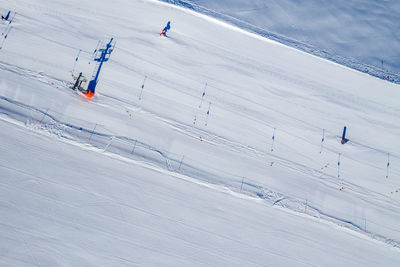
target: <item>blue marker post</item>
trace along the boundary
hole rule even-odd
[[[341,144],[345,144],[350,140],[346,138],[346,136],[345,138],[346,132],[347,127],[345,125],[344,127],[341,141]]]
[[[80,54],[82,50],[80,49],[75,59],[75,61],[72,71],[71,72],[73,76],[75,69],[77,63],[79,59]]]
[[[320,152],[319,152],[321,155],[323,147],[323,143],[325,139],[325,129],[323,129],[323,132],[321,141]]]
[[[145,83],[147,79],[147,75],[145,75],[143,82],[141,86],[141,91],[139,96],[139,100],[143,99],[142,98],[142,94],[145,86]]]
[[[273,133],[271,146],[270,151],[273,152],[274,151],[274,147],[275,135],[276,128],[274,128]]]
[[[5,34],[2,41],[0,46],[0,50],[4,48],[5,42],[8,36],[11,31],[12,27],[8,27],[5,33],[3,34]]]
[[[387,173],[386,178],[389,178],[389,172],[390,160],[389,162],[390,158],[390,154],[388,152],[387,157]]]
[[[339,153],[338,156],[338,160],[337,164],[338,168],[337,177],[340,178],[340,168],[341,162],[340,161],[341,157],[341,153]]]
[[[210,103],[209,101],[209,105],[208,110],[206,114],[207,115],[205,125],[206,127],[208,124],[208,120],[210,112],[211,101]]]
[[[201,104],[200,102],[199,108],[201,108],[203,101],[203,99],[206,93],[207,83],[206,83],[203,91],[201,99]]]

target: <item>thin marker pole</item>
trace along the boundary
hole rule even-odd
[[[241,185],[240,192],[242,192],[243,184],[244,181],[244,177],[243,177]]]
[[[183,155],[179,165],[179,169],[178,167],[179,173],[181,170],[181,166],[184,159],[184,157]]]
[[[45,114],[44,112],[43,116],[39,122],[41,124],[46,115],[47,115],[49,108],[47,108]]]
[[[305,212],[306,213],[307,213],[308,201],[308,199],[306,199]]]
[[[209,102],[209,105],[208,110],[206,114],[207,114],[205,125],[206,127],[208,124],[208,117],[209,119],[210,110],[211,102]]]
[[[9,21],[9,25],[12,23],[17,13],[18,12],[14,12],[13,18]]]
[[[325,140],[325,129],[323,129],[323,133],[321,141],[320,151],[320,155],[322,153],[324,138]]]
[[[197,118],[195,114],[194,117],[193,122],[191,127],[191,131],[192,133],[194,129],[197,121]]]
[[[366,217],[364,217],[364,231],[367,232],[366,225]]]
[[[275,135],[276,128],[274,128],[273,133],[271,147],[270,151],[273,152],[274,151],[274,147]]]
[[[387,164],[387,173],[386,178],[389,178],[389,170],[390,160],[389,162],[390,158],[390,154],[388,152],[387,157],[388,155]]]
[[[91,140],[91,138],[97,126],[97,123],[96,123],[89,138],[89,143]]]
[[[201,108],[203,101],[204,95],[205,97],[206,91],[207,83],[206,83],[203,91],[201,99],[201,104],[200,102],[199,108]]]
[[[140,101],[142,98],[142,94],[144,89],[145,83],[147,79],[147,75],[146,75],[143,81],[141,88],[141,90],[139,98]]]
[[[338,168],[338,173],[337,177],[340,178],[340,163],[341,165],[340,161],[341,157],[341,153],[339,153],[338,156],[338,164],[337,162]]]
[[[74,73],[76,65],[79,59],[80,54],[82,50],[80,49],[76,57],[74,65],[72,71],[72,75]]]
[[[131,152],[132,156],[133,155],[137,142],[137,140],[135,140],[134,146]]]
[[[3,40],[0,47],[0,50],[4,48],[5,42],[7,38],[9,33],[11,32],[12,28],[13,27],[9,27],[9,30],[7,31],[6,32]]]
[[[114,139],[114,137],[111,137],[111,139],[104,149],[104,152],[108,151],[107,150],[111,145]]]

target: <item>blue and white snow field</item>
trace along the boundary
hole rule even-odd
[[[400,105],[400,86],[306,53],[187,9],[158,1],[142,0],[122,1],[1,0],[2,15],[11,10],[17,13],[12,23],[1,22],[1,31],[10,26],[0,56],[0,266],[397,266],[400,261]],[[89,79],[94,68],[93,53],[99,41],[108,42],[112,36],[117,43],[110,59],[104,64],[94,98],[89,100],[70,89],[73,79],[81,70]],[[159,35],[168,21],[172,23],[167,38]],[[346,125],[349,142],[340,144],[342,130]]]
[[[346,0],[324,1],[313,0],[303,1],[289,0],[285,1],[273,0],[221,0],[217,1],[203,0],[162,0],[162,1],[182,6],[225,21],[229,23],[287,45],[350,67],[377,77],[400,83],[400,36],[399,32],[400,24],[400,1],[360,0]]]

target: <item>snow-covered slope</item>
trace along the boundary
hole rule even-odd
[[[156,1],[98,1],[90,3],[38,0],[2,1],[2,6],[19,11],[0,55],[0,174],[0,205],[2,217],[0,228],[0,262],[4,265],[164,265],[313,266],[329,265],[352,266],[393,266],[400,261],[400,234],[398,227],[400,204],[400,143],[398,139],[400,132],[399,86],[347,68],[244,31],[191,11]],[[112,36],[118,41],[109,62],[105,63],[95,98],[89,101],[68,89],[76,54],[82,49],[75,71],[92,70],[91,54],[99,39],[106,41]],[[168,38],[159,37],[161,29],[169,19],[173,24]],[[348,127],[349,144],[341,145],[339,137],[344,124]],[[387,170],[387,152],[390,152],[390,166]],[[325,136],[321,147],[323,128]]]
[[[400,83],[400,35],[398,30],[400,26],[400,1],[380,1],[346,0],[326,1],[322,2],[317,0],[301,1],[292,0],[288,1],[270,0],[266,1],[252,0],[224,0],[220,1],[200,0],[162,0],[192,9],[221,19],[238,26],[268,37],[288,45],[331,60],[369,74],[382,78],[389,76],[389,80]]]

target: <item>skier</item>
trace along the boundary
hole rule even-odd
[[[168,30],[170,30],[170,21],[168,21],[167,25],[166,25],[160,34],[160,36],[163,35],[164,37],[168,37],[167,36],[166,34]]]
[[[2,14],[2,20],[4,21],[8,21],[10,15],[10,11],[8,11],[7,15],[4,17]]]

